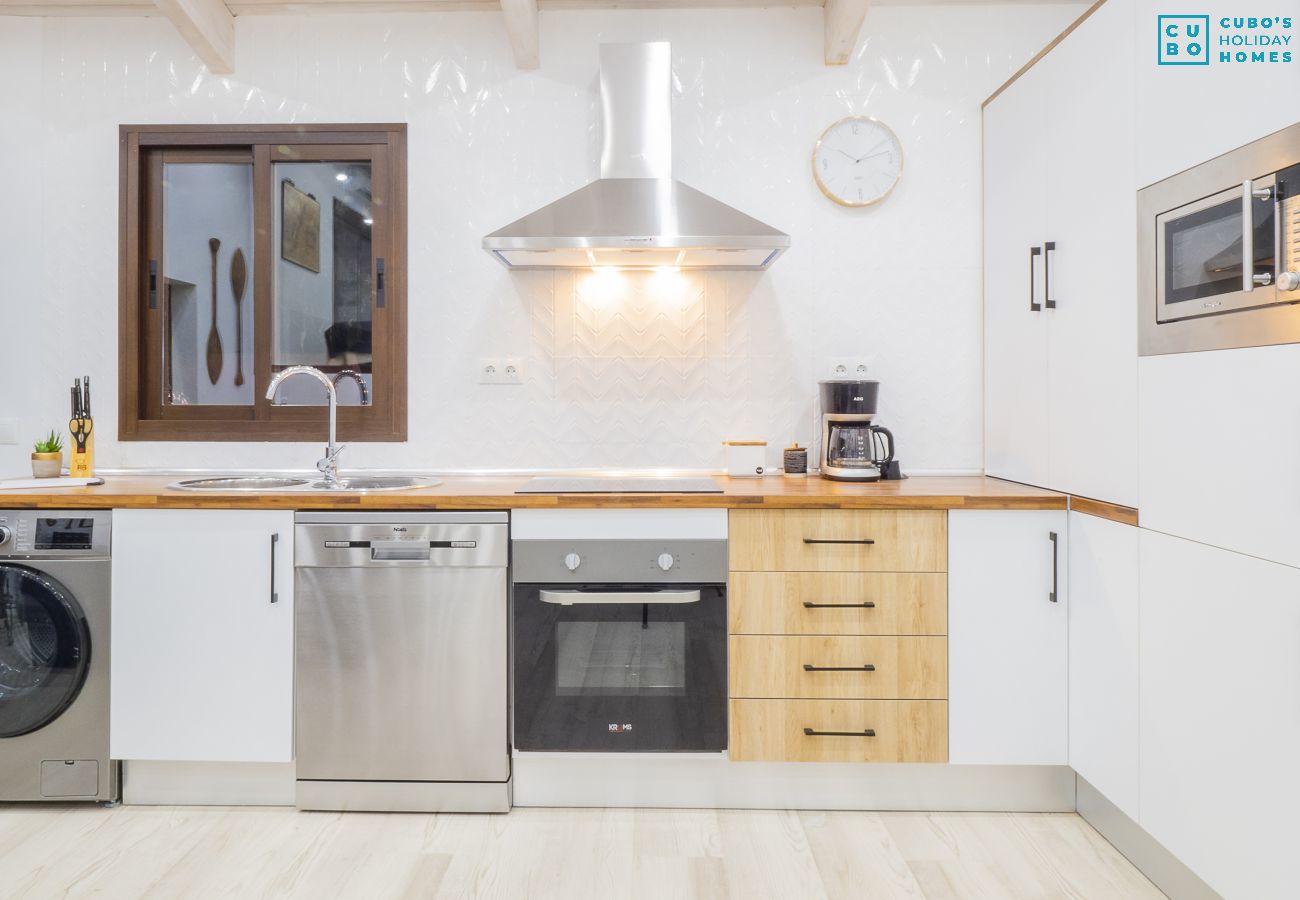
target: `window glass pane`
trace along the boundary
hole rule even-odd
[[[165,405],[250,405],[254,403],[253,365],[254,327],[252,311],[253,233],[253,173],[251,163],[170,163],[163,166],[163,271],[160,278],[164,303],[164,357],[162,394]]]
[[[272,372],[294,365],[313,365],[334,377],[339,385],[339,403],[353,405],[372,402],[371,234],[372,220],[371,168],[370,162],[288,162],[274,164],[275,247],[272,362]],[[290,379],[282,385],[276,403],[307,406],[326,403],[321,386],[310,379]],[[358,378],[348,378],[341,373],[351,371]]]

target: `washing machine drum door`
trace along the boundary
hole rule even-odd
[[[38,730],[60,716],[75,699],[85,680],[91,651],[86,619],[74,596],[57,579],[25,566],[0,564],[0,738],[10,738]]]

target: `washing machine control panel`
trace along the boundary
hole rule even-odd
[[[66,558],[105,557],[109,555],[110,511],[52,511],[40,510],[6,511],[0,510],[0,558]]]

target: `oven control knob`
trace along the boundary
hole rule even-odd
[[[564,559],[564,564],[569,571],[576,571],[581,564],[582,560],[579,554],[572,552],[566,555]]]
[[[674,566],[675,561],[673,556],[669,553],[666,552],[659,555],[657,559],[657,564],[661,570],[667,572]]]
[[[1278,275],[1277,286],[1280,290],[1289,291],[1300,289],[1300,272],[1288,271],[1284,271]]]
[[[12,533],[11,529],[5,526],[0,526],[0,546],[8,543],[12,537]]]

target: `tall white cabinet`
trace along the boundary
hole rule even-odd
[[[1300,796],[1300,768],[1295,761],[1300,742],[1300,570],[1143,529],[1141,536],[1140,716],[1141,720],[1140,824],[1224,897],[1275,900],[1296,897],[1295,853],[1300,844],[1300,822],[1294,807]]]
[[[984,108],[984,158],[985,468],[991,475],[1130,506],[1137,506],[1136,199],[1134,189],[1133,9],[1130,3],[1107,2]]]
[[[293,513],[284,511],[200,510],[127,510],[113,513],[113,593],[110,734],[111,755],[116,759],[242,762],[287,762],[293,759]]]

